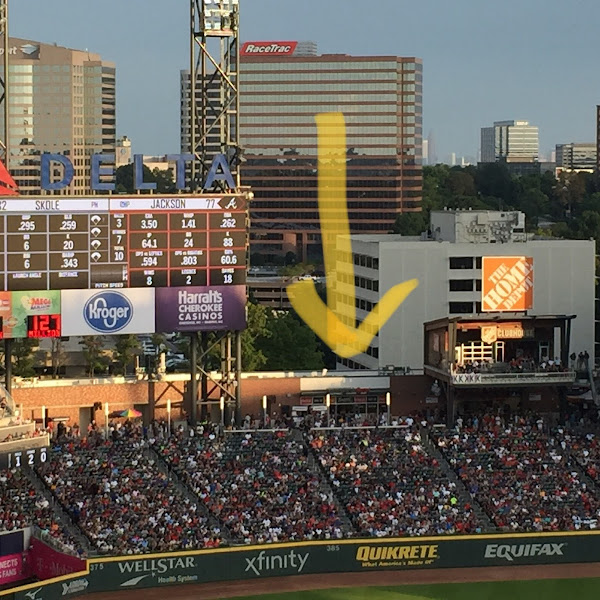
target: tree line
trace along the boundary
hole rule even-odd
[[[553,236],[572,239],[600,239],[600,176],[596,173],[562,173],[557,177],[551,172],[512,176],[505,165],[498,163],[489,163],[476,166],[452,167],[445,165],[427,166],[423,168],[423,191],[422,212],[400,214],[392,232],[404,235],[418,235],[428,229],[430,211],[442,210],[446,207],[453,209],[494,210],[520,210],[526,215],[526,227],[529,232],[549,231]]]

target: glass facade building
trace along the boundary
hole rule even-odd
[[[104,61],[96,54],[22,39],[10,38],[9,88],[9,113],[8,136],[10,154],[8,168],[18,185],[22,195],[40,194],[40,154],[47,152],[65,155],[73,162],[74,176],[70,185],[57,193],[72,195],[88,194],[90,190],[90,154],[114,154],[116,139],[115,65]],[[55,168],[51,174],[53,181],[62,179],[62,168]],[[4,115],[0,113],[0,122],[3,126]],[[0,71],[4,77],[2,64]]]
[[[341,112],[345,116],[347,144],[347,197],[351,231],[355,233],[389,233],[399,212],[421,210],[422,186],[422,61],[413,57],[378,56],[318,55],[313,44],[313,51],[283,55],[242,55],[240,65],[240,135],[245,159],[242,165],[242,184],[252,186],[254,197],[251,207],[251,254],[260,254],[269,259],[292,252],[297,261],[319,259],[321,252],[320,228],[317,201],[317,133],[315,115],[327,112]],[[187,150],[187,108],[182,102],[182,152]],[[189,73],[182,72],[182,98],[189,97]]]
[[[539,136],[538,127],[530,125],[528,121],[498,121],[491,127],[481,128],[481,162],[494,162],[502,160],[515,161],[537,161],[539,157]]]

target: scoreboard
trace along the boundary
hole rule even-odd
[[[244,195],[153,196],[120,196],[108,197],[96,196],[88,197],[39,196],[0,198],[0,290],[9,291],[237,285],[244,285],[246,280],[247,231],[247,203]],[[54,322],[32,323],[28,327],[33,331],[51,336],[58,328]]]

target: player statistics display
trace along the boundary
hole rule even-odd
[[[0,198],[0,290],[8,291],[162,287],[244,285],[246,280],[247,231],[247,203],[244,195],[152,196],[103,196],[76,197],[49,196]],[[61,328],[50,323],[45,330],[28,324],[28,329],[45,332],[47,337]]]

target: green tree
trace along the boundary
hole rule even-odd
[[[100,336],[84,336],[79,343],[82,347],[83,356],[87,367],[87,371],[90,377],[94,377],[98,373],[103,373],[106,371],[108,364],[108,360],[104,353],[104,339]]]
[[[143,181],[146,183],[156,183],[157,185],[155,192],[158,193],[171,194],[176,192],[172,169],[161,170],[157,168],[152,171],[145,164],[143,167]],[[116,192],[132,194],[136,192],[134,185],[134,164],[130,163],[119,167],[116,171]]]
[[[267,327],[268,312],[268,308],[262,305],[249,303],[247,306],[247,328],[243,331],[241,336],[242,354],[242,367],[244,371],[258,371],[266,364],[267,360],[263,352],[258,346],[258,340],[271,337],[271,333]]]
[[[127,334],[125,335],[119,335],[115,344],[115,348],[113,354],[113,360],[115,360],[117,364],[117,372],[122,375],[126,376],[128,367],[131,363],[136,354],[136,350],[141,346],[136,335]]]
[[[59,337],[51,339],[51,356],[52,378],[57,379],[61,367],[64,363],[66,359],[66,355],[62,339]]]
[[[22,377],[32,377],[36,374],[34,369],[35,361],[34,350],[39,347],[39,340],[34,338],[15,339],[12,348],[12,359],[14,375]]]
[[[257,342],[257,346],[266,358],[266,370],[309,370],[322,369],[324,365],[323,355],[319,348],[319,342],[314,332],[291,311],[287,312],[272,312],[267,319],[266,326],[269,336],[261,337]]]
[[[419,235],[428,229],[428,215],[423,212],[408,212],[399,214],[396,219],[392,231],[395,234],[400,234],[404,236],[412,236]]]

